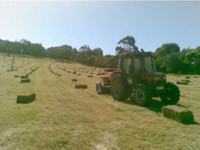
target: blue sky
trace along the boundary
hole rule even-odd
[[[108,2],[93,2],[79,1],[75,2],[71,1],[49,2],[31,1],[33,2],[0,2],[0,39],[14,41],[15,39],[19,40],[23,38],[35,43],[41,43],[46,48],[59,45],[68,44],[78,49],[83,45],[88,44],[92,49],[98,47],[102,48],[105,54],[115,54],[115,48],[120,39],[128,35],[134,36],[138,47],[142,48],[146,51],[154,51],[163,44],[173,42],[177,43],[181,48],[195,48],[200,45],[200,2],[162,2],[156,1],[152,2],[148,1],[138,2],[116,2],[112,1]]]

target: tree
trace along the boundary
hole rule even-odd
[[[174,43],[166,43],[165,45],[164,43],[161,47],[157,48],[156,52],[155,53],[155,57],[163,57],[168,55],[172,53],[180,52],[180,48],[178,44]]]
[[[187,63],[190,67],[190,72],[192,73],[196,73],[200,74],[200,46],[196,48],[196,49],[189,52],[185,55],[185,63]]]
[[[137,51],[135,52],[139,51],[137,46],[134,44],[136,43],[134,37],[130,36],[127,36],[123,38],[118,42],[118,45],[115,50],[116,50],[116,54],[118,55],[124,52],[124,51],[127,52],[132,52]]]
[[[97,48],[93,49],[93,54],[97,56],[100,56],[98,55],[103,56],[103,52],[101,48]]]

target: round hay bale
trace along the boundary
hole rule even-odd
[[[31,102],[35,100],[36,99],[36,95],[34,92],[33,94],[27,95],[18,95],[17,98],[17,103],[21,103],[26,104]]]
[[[21,80],[20,83],[26,83],[31,82],[31,80],[27,78],[25,78]]]
[[[87,85],[83,84],[78,84],[80,85],[75,85],[75,89],[87,89]]]

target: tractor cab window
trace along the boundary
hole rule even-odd
[[[125,72],[126,73],[130,73],[132,69],[131,65],[132,67],[132,59],[130,58],[125,58],[124,61],[123,65],[123,69]]]
[[[149,55],[148,57],[145,57],[144,60],[145,68],[145,72],[151,72],[149,73],[154,72],[153,64],[152,59]]]
[[[139,58],[135,57],[134,60],[133,65],[134,63],[134,73],[140,73],[142,69],[142,67],[141,58]]]

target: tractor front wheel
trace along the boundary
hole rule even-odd
[[[168,105],[173,105],[177,103],[179,101],[180,97],[180,92],[178,87],[174,84],[170,82],[169,82],[167,83],[166,83],[164,87],[164,91],[160,97],[161,97],[162,102],[163,102]]]

